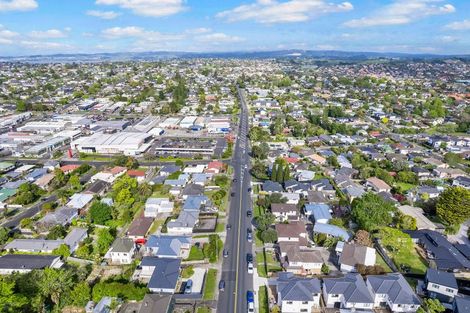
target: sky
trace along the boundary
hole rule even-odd
[[[245,0],[0,0],[0,56],[15,56],[37,54],[163,51],[212,52],[239,51],[259,51],[291,49],[450,54],[470,54],[470,0]]]

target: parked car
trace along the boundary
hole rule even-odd
[[[247,312],[250,313],[254,313],[254,296],[253,291],[247,291],[247,308],[248,308]]]
[[[253,211],[249,210],[247,212],[247,217],[251,217],[252,216],[252,212]]]
[[[247,233],[247,238],[248,242],[252,242],[253,239],[251,231],[250,231],[248,232]]]
[[[224,280],[220,280],[219,283],[219,289],[220,291],[224,291],[225,286],[225,282]]]
[[[191,294],[192,292],[192,287],[193,283],[191,279],[189,279],[186,283],[184,293],[187,294]]]
[[[253,274],[254,269],[253,267],[253,263],[251,262],[249,262],[248,265],[248,274]]]
[[[232,228],[231,224],[227,224],[226,227],[227,230],[230,230]]]
[[[247,253],[246,258],[247,262],[253,262],[253,255],[251,253]]]
[[[234,197],[235,196],[235,192],[231,192],[231,197]]]
[[[229,253],[228,254],[228,250],[224,249],[223,252],[223,256],[224,258],[228,257]]]

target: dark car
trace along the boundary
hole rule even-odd
[[[237,182],[237,179],[235,178],[231,181],[236,182]]]
[[[254,301],[254,295],[253,291],[247,291],[247,302],[249,303],[253,303]]]
[[[248,189],[248,192],[251,192],[252,190],[252,188],[250,186]]]
[[[230,230],[232,228],[231,224],[227,224],[226,227],[227,230]]]
[[[247,212],[247,217],[251,217],[252,216],[252,212],[253,211],[249,210]]]
[[[224,249],[223,252],[223,257],[226,257],[224,258],[228,257],[229,253],[228,254],[228,250]]]
[[[247,262],[253,262],[253,255],[251,253],[247,253],[246,258]]]
[[[192,293],[192,289],[193,283],[191,279],[187,281],[185,287],[184,293],[186,294],[190,294]]]
[[[234,197],[235,196],[235,192],[231,192],[231,197]]]
[[[220,291],[224,291],[225,286],[225,282],[224,280],[220,280],[219,283],[219,289]]]

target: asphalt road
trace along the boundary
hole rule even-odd
[[[228,230],[225,244],[225,248],[229,252],[228,257],[224,258],[222,269],[222,279],[226,281],[225,290],[220,292],[218,301],[217,312],[225,313],[240,312],[247,312],[246,292],[253,289],[253,275],[247,273],[246,253],[252,253],[252,243],[247,241],[247,228],[251,226],[251,218],[247,217],[246,213],[248,209],[252,210],[251,196],[248,190],[251,180],[249,172],[249,144],[247,136],[248,132],[248,113],[243,92],[243,90],[239,90],[239,97],[242,108],[241,112],[239,130],[239,136],[235,146],[232,162],[234,169],[234,177],[237,181],[232,184],[232,190],[235,194],[231,199],[230,209],[227,223],[232,225],[231,230]]]
[[[41,211],[42,207],[42,205],[48,202],[53,202],[57,201],[57,197],[56,195],[52,195],[50,196],[41,200],[36,204],[26,209],[25,209],[20,213],[13,217],[3,224],[1,226],[12,229],[18,227],[22,219],[26,218],[30,218],[37,214]]]

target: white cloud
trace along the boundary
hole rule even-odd
[[[0,11],[27,11],[37,9],[38,5],[37,1],[33,0],[0,0]]]
[[[445,28],[455,30],[470,30],[470,20],[465,20],[461,21],[458,21],[450,23],[445,26]]]
[[[291,0],[287,1],[267,0],[258,0],[252,4],[242,5],[230,10],[219,12],[216,16],[231,22],[247,20],[253,20],[257,22],[270,24],[277,23],[283,23],[304,22],[323,14],[349,11],[353,9],[353,5],[349,2],[343,2],[338,4],[327,2],[323,0]]]
[[[440,41],[447,43],[456,42],[458,41],[458,38],[457,37],[445,35],[446,36],[443,36],[439,37]]]
[[[23,40],[19,42],[20,45],[32,50],[49,51],[53,50],[55,51],[59,50],[60,51],[68,51],[73,49],[75,48],[71,45],[63,43],[54,42],[36,41]]]
[[[0,44],[9,45],[14,43],[13,39],[19,35],[18,33],[11,31],[7,29],[2,25],[0,25]]]
[[[101,5],[116,5],[124,9],[129,9],[135,14],[144,16],[148,16],[159,17],[173,15],[186,10],[186,8],[184,5],[184,0],[96,0],[96,4]]]
[[[50,30],[42,31],[31,31],[29,34],[30,37],[38,39],[53,38],[63,38],[67,37],[67,34],[64,32],[60,30],[56,29],[48,29]],[[67,32],[70,30],[66,30]]]
[[[198,36],[196,38],[197,41],[212,44],[217,45],[225,43],[235,43],[244,41],[246,39],[236,36],[231,36],[224,33],[212,33],[210,34]]]
[[[200,28],[190,29],[186,30],[186,33],[191,34],[202,34],[206,33],[211,32],[211,30],[210,28],[206,28],[202,27]]]
[[[401,25],[411,23],[415,21],[429,16],[436,15],[446,14],[455,12],[455,7],[450,4],[445,4],[441,6],[434,4],[437,2],[442,2],[442,0],[395,0],[394,2],[382,8],[369,16],[358,19],[354,19],[346,22],[344,25],[350,27],[368,27],[388,25]]]
[[[141,43],[151,43],[167,41],[175,41],[183,39],[185,35],[175,34],[165,34],[155,31],[150,31],[140,27],[132,26],[126,27],[115,27],[106,29],[101,32],[104,38],[111,39],[134,38],[139,38]]]
[[[315,49],[322,50],[334,50],[338,48],[338,47],[333,45],[327,44],[320,44],[315,46]]]
[[[107,20],[115,19],[116,18],[121,15],[120,13],[112,11],[106,11],[92,10],[88,10],[86,14],[90,16],[92,16]]]

